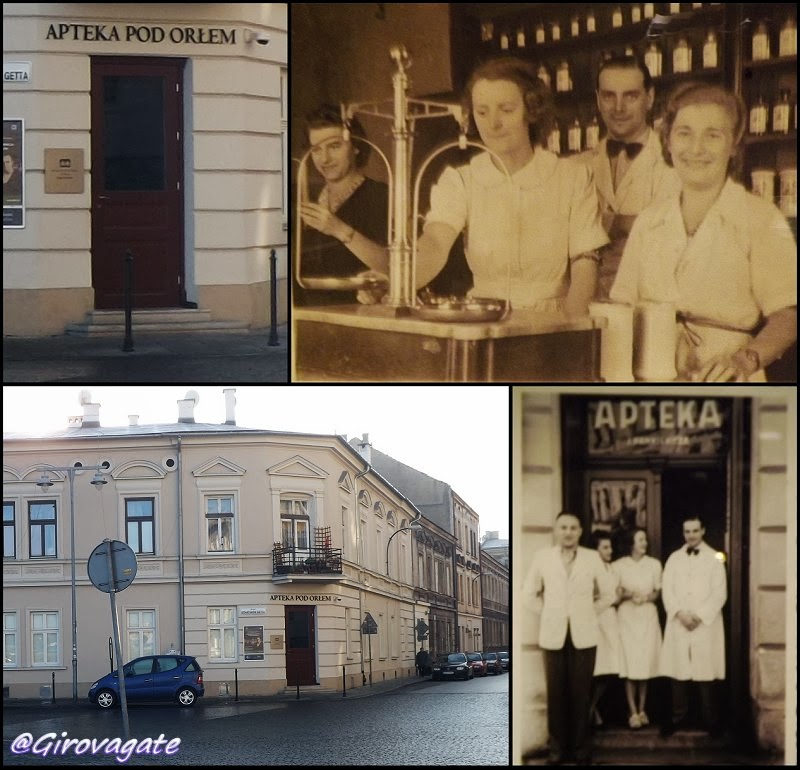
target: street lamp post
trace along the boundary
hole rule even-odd
[[[77,471],[90,470],[95,470],[95,475],[90,483],[98,489],[107,483],[106,479],[102,477],[101,470],[107,470],[105,466],[98,465],[96,466],[50,466],[43,471],[36,485],[42,488],[48,488],[54,485],[48,476],[48,471],[57,471],[66,473],[69,481],[70,491],[70,527],[71,549],[71,600],[72,622],[72,647],[73,703],[77,703],[77,625],[76,602],[76,566],[75,543],[75,512],[74,489],[74,478]]]
[[[388,539],[386,549],[386,573],[389,577],[389,549],[391,541],[397,534],[404,531],[419,530],[423,529],[422,525],[417,523],[416,521],[412,521],[409,526],[402,527],[396,530]]]

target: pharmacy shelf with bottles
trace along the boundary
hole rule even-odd
[[[795,4],[763,4],[740,4],[738,8],[741,17],[737,21],[741,33],[737,43],[739,54],[738,86],[748,108],[748,121],[744,144],[744,178],[753,191],[775,202],[796,228],[797,62],[796,48],[797,42]]]
[[[674,85],[685,79],[706,79],[734,89],[744,97],[748,108],[748,130],[745,137],[743,182],[753,189],[752,171],[774,170],[774,199],[789,217],[792,213],[791,169],[796,167],[796,4],[671,3],[573,4],[544,3],[493,5],[469,4],[481,17],[473,20],[474,49],[456,53],[475,62],[480,58],[503,53],[516,54],[536,64],[541,79],[550,86],[555,98],[558,122],[547,147],[563,156],[595,147],[603,133],[596,107],[595,91],[598,66],[607,56],[633,52],[643,57],[654,79],[656,94],[653,117],[657,127],[665,99]],[[767,195],[770,189],[768,175],[757,173],[755,191]]]

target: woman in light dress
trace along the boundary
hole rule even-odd
[[[613,603],[606,604],[598,613],[599,634],[594,668],[591,707],[592,720],[595,727],[600,727],[603,723],[598,707],[600,701],[608,686],[610,679],[618,677],[620,672],[620,640],[615,599]],[[599,586],[601,596],[618,597],[619,577],[612,565],[612,545],[610,532],[603,530],[597,530],[592,533],[592,541],[603,563],[604,571],[604,584]]]
[[[625,679],[625,690],[630,714],[629,726],[634,729],[650,724],[645,708],[649,679],[657,677],[662,635],[655,603],[660,595],[662,567],[658,560],[646,555],[648,545],[646,532],[639,527],[632,531],[630,554],[613,563],[620,580],[619,596],[620,602],[617,613],[621,643],[620,676]]]

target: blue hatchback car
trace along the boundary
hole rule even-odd
[[[126,697],[129,702],[154,701],[166,701],[175,702],[182,706],[193,706],[197,698],[204,695],[203,672],[196,658],[182,655],[157,655],[137,658],[122,666],[125,678]],[[103,709],[109,709],[120,704],[118,672],[114,671],[93,683],[88,692],[89,700]]]

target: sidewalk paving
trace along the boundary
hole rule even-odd
[[[3,343],[3,383],[176,383],[191,382],[199,384],[240,383],[287,383],[289,379],[288,325],[283,325],[277,328],[277,345],[270,345],[270,329],[261,329],[245,333],[195,332],[171,333],[133,333],[133,352],[123,352],[123,337],[81,337],[65,335],[31,338],[5,337]]]
[[[362,698],[393,691],[414,684],[426,681],[430,681],[430,677],[415,676],[393,678],[385,681],[378,681],[358,687],[347,689],[345,696],[340,688],[335,690],[310,686],[299,687],[299,696],[296,688],[288,687],[276,694],[260,696],[240,696],[238,702],[235,698],[233,686],[230,682],[230,694],[222,697],[217,694],[219,683],[213,682],[206,685],[206,694],[197,700],[196,707],[234,706],[238,704],[253,704],[292,701],[334,701],[349,698]],[[54,704],[49,698],[45,700],[36,698],[3,698],[3,709],[18,708],[50,710],[75,709],[96,709],[97,707],[89,702],[85,694],[79,695],[77,704],[73,704],[71,697],[65,698],[57,697]]]

